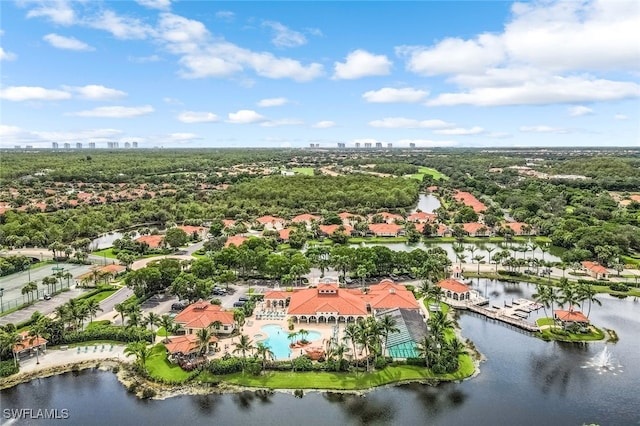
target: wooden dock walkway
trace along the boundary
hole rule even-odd
[[[482,315],[488,318],[503,322],[524,330],[531,332],[535,332],[540,331],[540,327],[535,324],[518,318],[514,318],[510,316],[505,315],[502,310],[498,310],[484,307],[473,304],[468,304],[467,309],[471,311]]]

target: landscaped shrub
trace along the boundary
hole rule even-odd
[[[148,387],[144,389],[142,393],[142,397],[146,399],[156,396],[156,391],[153,389]]]
[[[619,283],[611,283],[610,285],[609,283],[609,288],[614,291],[618,291],[625,292],[629,291],[629,287],[625,284]]]
[[[75,343],[98,340],[109,340],[123,342],[133,342],[143,340],[151,343],[153,339],[153,333],[149,330],[139,327],[131,327],[127,328],[118,326],[107,325],[92,328],[82,331],[68,332],[58,341],[49,342],[53,345]]]
[[[293,362],[296,371],[309,371],[313,370],[313,364],[310,358],[304,355],[294,359]]]
[[[387,359],[383,357],[380,357],[376,359],[375,364],[375,368],[376,370],[380,370],[384,369],[387,365],[388,363]]]
[[[407,365],[421,366],[425,366],[425,359],[423,358],[416,358],[410,357],[412,358],[407,358],[405,362],[406,362]]]
[[[15,364],[14,360],[8,360],[4,361],[0,361],[0,377],[7,377],[11,375],[15,374],[19,372],[19,366]]]
[[[208,366],[208,371],[213,374],[217,375],[230,374],[242,371],[243,363],[242,359],[234,357],[229,358],[215,359],[211,360]]]

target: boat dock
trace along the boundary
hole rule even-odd
[[[530,332],[536,332],[540,330],[538,325],[526,320],[530,312],[541,309],[541,306],[535,302],[524,299],[519,299],[511,304],[507,304],[503,307],[498,307],[495,305],[488,307],[480,306],[476,304],[469,304],[465,307],[471,311],[492,319],[505,323]]]

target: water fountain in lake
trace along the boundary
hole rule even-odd
[[[604,349],[594,356],[586,364],[581,367],[584,368],[591,368],[597,370],[598,374],[602,374],[606,372],[610,372],[614,375],[617,375],[618,372],[623,373],[622,366],[614,360],[611,354],[608,350],[608,346],[605,346]]]

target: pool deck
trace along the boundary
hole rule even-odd
[[[244,326],[242,328],[241,334],[249,336],[254,346],[259,341],[265,340],[270,336],[261,328],[266,325],[277,325],[287,332],[296,332],[302,329],[320,332],[321,336],[318,340],[311,341],[309,347],[320,347],[324,348],[327,340],[332,337],[334,324],[332,323],[327,324],[305,323],[295,323],[293,331],[288,329],[288,323],[286,317],[282,318],[262,318],[257,320],[255,314],[254,316],[246,318]],[[224,356],[225,352],[231,354],[235,348],[235,344],[239,342],[239,335],[232,338],[221,338],[218,344],[220,349],[214,356],[215,359]],[[341,323],[340,328],[339,335],[342,336],[345,324]],[[254,337],[259,334],[264,337],[257,339]],[[301,355],[295,352],[291,354],[295,357]],[[256,312],[260,309],[256,307]]]

